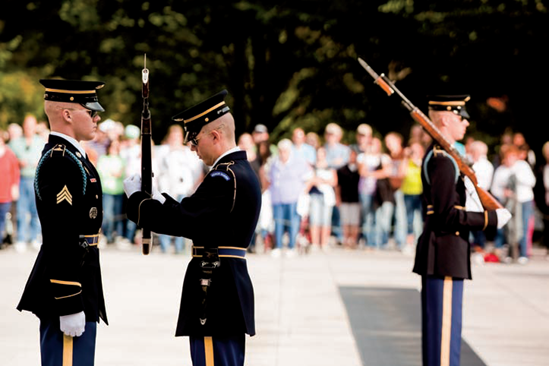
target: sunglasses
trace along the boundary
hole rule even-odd
[[[214,129],[207,132],[202,133],[202,136],[200,137],[197,136],[200,135],[200,131],[195,137],[189,139],[188,141],[195,147],[197,147],[199,141],[203,136],[208,135],[215,131],[217,131],[223,128],[225,124],[221,124],[221,125]]]
[[[199,146],[198,145],[198,143],[201,138],[202,137],[198,137],[198,135],[188,141],[195,147]]]
[[[86,110],[88,109],[84,110],[89,114],[92,119],[93,119],[98,115],[98,111],[92,110]]]
[[[58,108],[60,109],[64,109],[74,111],[83,111],[87,113],[91,118],[92,119],[93,119],[98,115],[98,111],[91,110],[87,109],[83,109],[67,108]]]

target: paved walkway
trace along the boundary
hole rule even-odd
[[[326,253],[320,252],[291,258],[283,257],[275,259],[265,254],[250,254],[248,260],[256,297],[257,336],[247,339],[247,366],[297,366],[310,365],[381,366],[420,365],[419,277],[411,273],[413,258],[391,251],[346,251],[338,248]],[[191,365],[187,338],[174,337],[183,277],[188,259],[184,255],[161,255],[156,246],[150,256],[143,256],[137,248],[123,250],[109,247],[102,250],[102,267],[110,326],[100,325],[98,329],[96,366]],[[549,364],[549,271],[549,262],[539,249],[527,265],[486,264],[473,266],[474,281],[466,281],[463,338],[470,351],[481,364],[492,366],[540,366]],[[0,251],[0,366],[39,366],[38,320],[30,313],[20,313],[15,309],[37,252],[16,253],[11,247]]]

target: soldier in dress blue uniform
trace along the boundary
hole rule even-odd
[[[54,366],[69,365],[90,366],[94,365],[96,326],[100,319],[107,323],[102,284],[99,254],[97,246],[102,220],[102,191],[99,175],[79,142],[94,139],[100,118],[97,113],[105,111],[98,101],[96,90],[104,86],[104,82],[43,79],[41,83],[45,88],[44,106],[51,128],[49,139],[43,150],[35,175],[35,196],[42,229],[43,242],[17,309],[33,312],[40,320],[40,343],[42,366]]]
[[[129,198],[127,208],[128,217],[142,227],[149,229],[153,232],[189,238],[193,241],[192,257],[185,276],[176,336],[190,336],[191,355],[194,366],[240,366],[244,365],[245,345],[245,334],[253,336],[255,332],[253,287],[248,271],[245,256],[257,224],[261,203],[261,194],[259,182],[247,159],[246,152],[239,149],[236,144],[234,119],[225,102],[227,91],[223,90],[205,101],[174,116],[174,121],[184,124],[185,139],[210,170],[194,194],[178,202],[165,193],[161,194],[153,187],[153,196],[141,191],[140,176],[129,177],[124,181],[126,193]]]
[[[435,141],[427,151],[422,164],[422,178],[423,186],[422,201],[424,209],[424,230],[418,241],[413,272],[422,276],[421,302],[422,306],[422,343],[423,365],[436,366],[444,365],[459,366],[460,360],[463,288],[463,279],[472,279],[471,274],[469,230],[484,230],[505,225],[512,215],[505,209],[477,212],[465,211],[466,199],[476,199],[477,206],[483,208],[475,192],[466,192],[464,177],[461,173],[455,160],[439,146]],[[465,103],[469,99],[468,95],[441,95],[430,97],[429,116],[444,138],[452,145],[463,138],[469,123]]]

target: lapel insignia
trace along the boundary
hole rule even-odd
[[[92,207],[90,210],[89,215],[91,219],[95,219],[97,217],[98,211],[96,207]]]
[[[96,178],[92,178],[91,177],[90,182],[95,183],[97,182]]]
[[[57,204],[59,204],[63,201],[66,200],[71,206],[72,204],[72,196],[69,191],[66,185],[65,185],[61,191],[57,194]]]

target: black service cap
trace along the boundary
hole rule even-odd
[[[470,118],[470,117],[466,110],[465,105],[468,100],[469,102],[470,96],[468,95],[432,95],[434,96],[428,96],[429,103],[428,101],[430,111],[431,110],[442,111],[451,111],[457,114],[466,118]]]
[[[176,122],[183,122],[183,126],[186,133],[185,142],[189,141],[199,133],[203,126],[215,120],[230,111],[230,109],[226,104],[224,100],[228,93],[226,89],[200,103],[181,112],[171,118]]]
[[[96,91],[104,86],[105,83],[100,81],[85,81],[75,80],[53,79],[40,79],[40,83],[45,87],[44,99],[49,101],[60,102],[78,103],[88,109],[95,111],[104,112],[104,108],[99,104]]]

